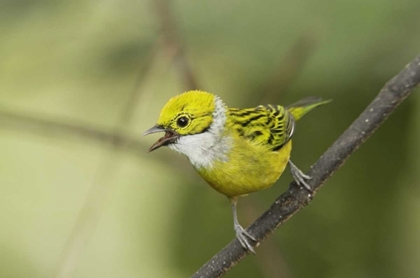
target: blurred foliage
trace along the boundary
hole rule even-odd
[[[301,169],[307,169],[345,129],[374,97],[383,85],[419,52],[420,1],[416,0],[323,1],[172,1],[9,1],[0,1],[0,205],[0,277],[52,277],[61,266],[64,251],[94,184],[103,185],[102,203],[92,232],[79,256],[72,277],[187,277],[234,237],[229,202],[210,188],[194,173],[186,159],[166,149],[147,155],[147,147],[155,138],[140,138],[141,133],[153,124],[166,100],[187,88],[180,77],[183,70],[175,66],[176,50],[163,39],[168,18],[156,11],[163,5],[173,14],[175,33],[202,89],[218,94],[229,106],[244,107],[270,102],[288,104],[310,94],[334,99],[331,104],[317,110],[298,123],[292,156]],[[414,93],[326,185],[318,194],[312,204],[297,215],[257,249],[257,256],[249,256],[225,277],[418,277],[420,256],[420,190],[418,186],[420,179],[420,97]],[[1,116],[4,110],[74,123],[84,123],[102,130],[119,129],[144,143],[144,152],[122,149],[112,152],[109,144],[79,136],[30,128],[18,128]],[[274,187],[242,199],[238,206],[241,223],[251,224],[285,188],[292,178],[287,172]],[[119,119],[136,92],[134,112],[128,122],[122,123]],[[108,169],[101,166],[108,159]]]

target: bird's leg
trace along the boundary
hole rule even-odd
[[[309,176],[304,174],[298,167],[289,160],[288,162],[290,166],[290,170],[293,178],[298,185],[303,186],[308,190],[312,192],[312,188],[306,183],[306,180],[313,178]]]
[[[254,236],[253,236],[248,232],[240,225],[238,221],[236,207],[238,199],[238,197],[231,197],[233,198],[229,198],[229,199],[231,203],[232,210],[234,223],[234,229],[238,240],[243,247],[244,248],[250,251],[255,254],[255,252],[249,241],[249,240],[256,241],[257,241]]]

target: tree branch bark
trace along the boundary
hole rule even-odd
[[[307,174],[313,178],[308,183],[314,190],[313,194],[309,194],[307,190],[300,188],[293,182],[290,185],[288,191],[282,194],[263,215],[256,220],[248,229],[256,238],[260,242],[271,234],[291,217],[307,205],[308,205],[317,191],[345,162],[349,156],[357,150],[365,140],[367,140],[398,106],[401,102],[409,96],[414,89],[420,82],[420,54],[398,74],[389,81],[385,85],[376,97],[350,126],[319,159],[311,168]],[[235,239],[212,258],[195,273],[191,278],[208,278],[221,277],[244,258],[250,252],[243,248],[236,239]]]

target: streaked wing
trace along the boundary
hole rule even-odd
[[[228,124],[236,130],[240,136],[242,136],[251,141],[263,145],[268,145],[272,151],[278,151],[283,145],[289,141],[293,134],[294,128],[294,121],[293,116],[282,106],[262,105],[255,108],[243,109],[229,108],[230,115]]]

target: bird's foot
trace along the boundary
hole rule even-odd
[[[292,176],[295,181],[299,186],[303,186],[308,190],[311,192],[313,191],[311,187],[307,184],[306,180],[309,180],[313,178],[305,174],[294,164],[289,160],[290,169]]]
[[[238,240],[243,247],[244,248],[248,250],[254,254],[256,254],[251,244],[250,245],[250,241],[254,241],[255,242],[257,241],[255,237],[253,236],[248,232],[240,225],[239,224],[235,224],[234,228],[235,230],[236,236]]]

